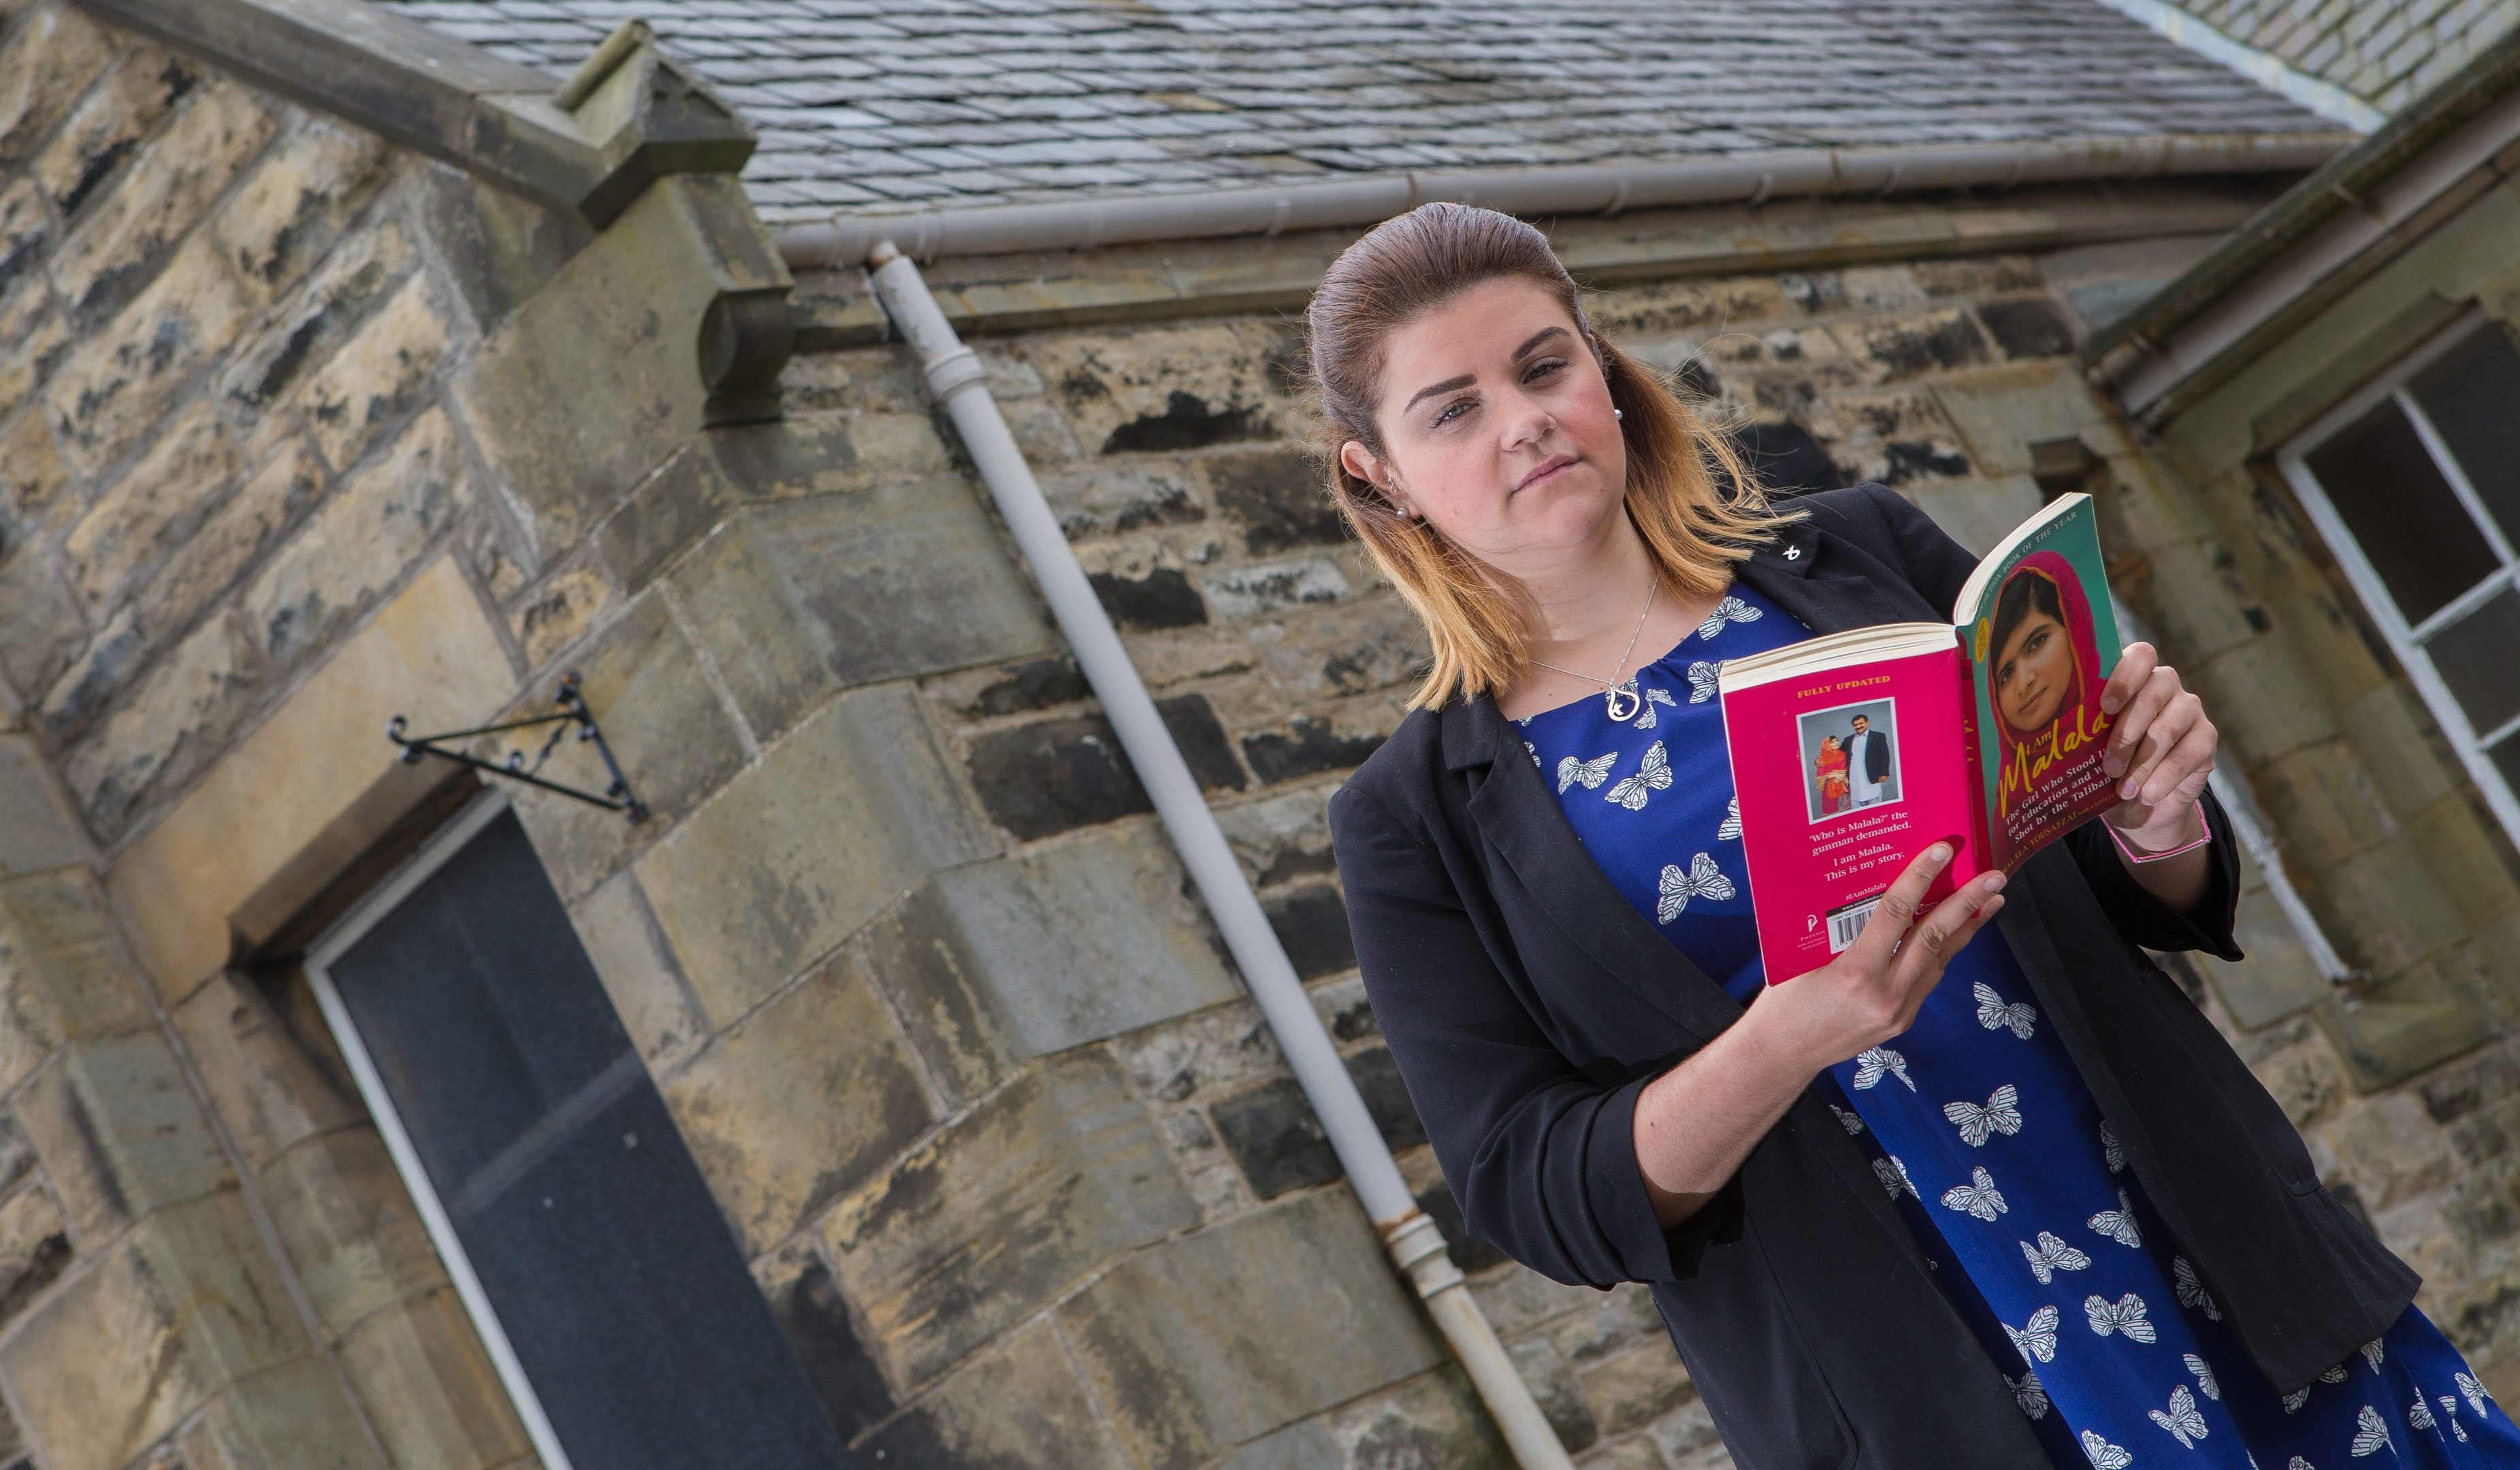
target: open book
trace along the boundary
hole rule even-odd
[[[2091,498],[2078,493],[2054,500],[1982,559],[1958,595],[1952,623],[1890,623],[1822,637],[1723,664],[1719,686],[1766,978],[1776,984],[1819,967],[1853,943],[1882,894],[1914,856],[1936,840],[1950,840],[1957,855],[1927,896],[1928,906],[1990,868],[2009,872],[2039,849],[2118,801],[2101,764],[2111,724],[2098,699],[2120,650]]]

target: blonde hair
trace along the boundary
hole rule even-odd
[[[1597,355],[1621,421],[1627,458],[1625,506],[1670,594],[1706,597],[1730,584],[1732,566],[1796,513],[1775,512],[1727,436],[1710,428],[1652,370],[1597,336],[1587,320],[1576,284],[1539,230],[1509,215],[1468,205],[1430,202],[1385,222],[1349,246],[1332,264],[1307,309],[1311,373],[1327,423],[1328,492],[1380,569],[1424,622],[1431,646],[1431,668],[1409,703],[1431,707],[1511,685],[1526,664],[1529,633],[1521,591],[1421,519],[1403,516],[1381,490],[1348,472],[1337,451],[1347,439],[1385,455],[1374,414],[1388,334],[1469,288],[1499,277],[1525,278],[1553,293]]]

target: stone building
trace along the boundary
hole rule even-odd
[[[1727,1461],[1642,1292],[1554,1285],[1464,1236],[1353,973],[1323,806],[1401,713],[1418,655],[1409,615],[1341,535],[1309,464],[1293,317],[1324,265],[1396,192],[1534,200],[1611,334],[1725,409],[1781,486],[1888,481],[1981,547],[2057,489],[2099,494],[2130,601],[2217,701],[2269,841],[2247,897],[2252,959],[2192,978],[2316,1142],[2325,1175],[2428,1273],[2427,1302],[2500,1388],[2520,1389],[2506,944],[2520,900],[2492,760],[2265,468],[2255,426],[2325,416],[2397,347],[2500,309],[2498,148],[2458,153],[2503,94],[2498,50],[2365,141],[2090,0],[1601,8],[1501,30],[1479,10],[679,1],[649,39],[617,0],[0,0],[0,1394],[8,1463],[61,1470],[490,1466],[650,1463],[1411,1467],[1507,1464],[1493,1428],[1383,1251],[965,459],[857,266],[883,234],[924,258],[1390,1145],[1567,1448],[1586,1466],[1704,1470]],[[395,750],[386,721],[423,735],[542,715],[572,670],[647,821]],[[600,791],[594,747],[565,741],[539,774]],[[2367,234],[2307,285],[2291,251]],[[2272,280],[2295,291],[2235,332],[2232,304]]]

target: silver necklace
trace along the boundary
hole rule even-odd
[[[1614,722],[1624,724],[1636,716],[1642,702],[1637,690],[1531,657],[1530,662],[1539,667],[1601,685],[1607,715]],[[1649,584],[1648,596],[1636,627],[1613,669],[1613,681],[1624,666],[1644,626],[1657,593],[1659,581],[1657,576]]]

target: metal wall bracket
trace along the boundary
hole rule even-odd
[[[624,812],[632,823],[647,821],[651,810],[634,796],[595,719],[584,702],[576,670],[565,673],[556,696],[562,713],[508,722],[492,726],[416,737],[405,735],[406,718],[397,714],[387,725],[386,736],[401,749],[401,761],[413,765],[430,754],[612,811]],[[593,742],[611,779],[602,795],[540,777],[540,769],[573,727],[579,740]],[[459,750],[445,748],[447,742],[547,726],[553,728],[529,763],[522,748],[512,751],[500,762],[484,760]]]

